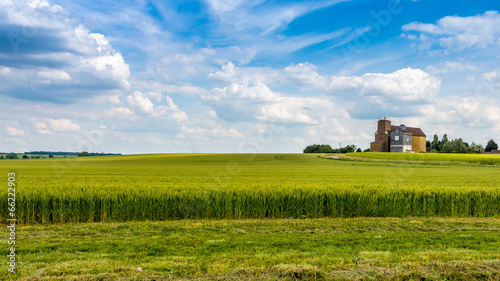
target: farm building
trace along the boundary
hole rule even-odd
[[[375,133],[375,141],[370,143],[370,151],[375,152],[412,152],[417,153],[422,151],[426,152],[426,136],[420,128],[408,127],[403,124],[396,126],[391,125],[391,121],[384,117],[379,119],[377,129]]]

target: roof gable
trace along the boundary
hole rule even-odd
[[[421,136],[426,137],[426,136],[423,131],[419,128],[413,127],[406,127],[405,133],[406,132],[411,133],[413,137],[414,136]],[[388,132],[390,133],[397,129],[402,130],[397,126],[391,125],[391,130]]]

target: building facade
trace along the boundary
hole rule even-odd
[[[426,136],[420,128],[408,127],[403,124],[396,126],[391,125],[391,121],[384,118],[378,119],[377,129],[374,142],[370,142],[370,151],[375,152],[412,152],[417,153],[422,151],[426,152]]]

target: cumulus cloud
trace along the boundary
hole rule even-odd
[[[109,117],[120,118],[131,119],[131,120],[135,119],[136,116],[134,112],[130,108],[122,107],[115,107],[117,108],[112,108],[105,111],[105,116]]]
[[[366,74],[361,77],[363,82],[362,87],[360,91],[361,95],[369,96],[374,100],[380,99],[380,102],[400,101],[409,102],[415,102],[419,101],[424,102],[430,102],[436,95],[440,89],[441,81],[438,79],[419,69],[406,68],[387,74]]]
[[[134,95],[129,95],[127,98],[128,105],[136,112],[140,114],[147,114],[152,115],[154,111],[154,106],[150,99],[144,96],[141,92],[137,91],[136,91],[132,94]]]
[[[188,120],[188,115],[176,105],[171,97],[162,95],[162,92],[149,92],[143,93],[139,91],[135,91],[132,95],[128,95],[126,99],[126,103],[128,107],[117,107],[109,109],[105,111],[105,116],[109,117],[133,120],[137,120],[139,116],[156,119],[164,119],[180,123],[184,122]]]
[[[432,24],[417,22],[410,23],[401,27],[407,38],[420,40],[420,49],[429,49],[435,45],[447,49],[458,50],[469,49],[474,47],[479,48],[484,48],[491,45],[500,45],[500,14],[496,11],[487,11],[485,13],[469,17],[447,16],[438,20],[436,24]]]
[[[307,124],[317,124],[321,122],[322,114],[326,111],[334,111],[338,109],[331,101],[326,98],[306,97],[296,97],[273,91],[266,85],[262,83],[252,84],[250,85],[233,83],[228,86],[223,88],[215,88],[210,94],[202,97],[205,102],[214,108],[218,116],[227,121],[277,121],[290,123]]]
[[[34,123],[36,132],[43,134],[48,134],[52,132],[61,133],[76,132],[80,132],[80,126],[69,119],[61,118],[62,119],[42,118],[33,118],[31,121]]]
[[[166,105],[161,105],[156,108],[155,109],[155,116],[162,118],[164,118],[177,121],[178,122],[183,122],[188,120],[187,114],[183,111],[179,109],[177,105],[175,105],[172,99],[168,96],[166,96]]]
[[[432,102],[440,91],[441,80],[422,70],[409,68],[401,69],[391,73],[368,73],[361,76],[327,76],[319,74],[315,65],[306,62],[268,71],[272,74],[266,76],[276,76],[281,78],[276,80],[268,79],[271,83],[278,81],[297,85],[305,92],[315,92],[319,91],[331,97],[330,99],[320,98],[318,100],[332,107],[331,99],[339,99],[349,110],[351,117],[360,118],[375,118],[380,114],[391,113],[397,116],[421,115],[421,106]],[[273,114],[286,121],[312,124],[316,122],[309,112],[304,112],[294,104],[310,102],[319,111],[318,105],[313,100],[300,97],[295,97],[272,91],[268,84],[261,81],[258,75],[249,75],[247,69],[235,67],[231,62],[222,66],[220,71],[213,73],[208,77],[231,83],[226,87],[213,89],[210,94],[201,97],[217,110],[218,115],[226,119],[247,120],[254,118],[267,119]],[[240,113],[236,112],[236,108],[242,108]]]
[[[69,14],[66,10],[57,5],[52,5],[45,1],[2,1],[0,5],[0,34],[7,39],[0,49],[0,79],[1,83],[0,94],[9,95],[20,99],[43,100],[53,102],[71,102],[82,97],[106,94],[110,91],[126,89],[130,87],[129,79],[130,75],[129,67],[120,53],[115,51],[105,36],[97,33],[93,33]]]
[[[76,132],[80,131],[80,126],[72,122],[71,120],[67,119],[53,119],[47,118],[45,119],[51,129],[56,132]]]
[[[388,74],[380,73],[368,73],[361,76],[333,76],[329,77],[321,75],[316,72],[316,66],[308,63],[303,63],[296,65],[292,65],[283,69],[288,76],[290,81],[304,87],[306,89],[318,89],[330,94],[341,94],[358,96],[360,95],[365,97],[376,103],[382,103],[400,101],[411,102],[409,101],[429,102],[438,92],[440,88],[440,80],[420,69],[405,68]]]
[[[25,131],[23,130],[12,127],[11,128],[10,126],[6,128],[6,133],[10,136],[23,136],[25,135]]]

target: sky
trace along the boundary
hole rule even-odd
[[[484,145],[490,139],[500,140],[500,2],[475,0],[391,0],[253,1],[229,0],[179,1],[0,0],[0,152],[49,151],[84,151],[133,154],[137,153],[224,152],[251,153],[300,153],[309,144],[329,144],[333,147],[353,144],[364,150],[374,138],[378,118],[386,117],[394,123],[421,128],[431,141],[434,134]]]

